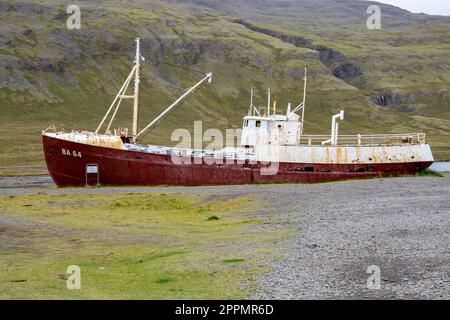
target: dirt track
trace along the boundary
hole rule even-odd
[[[16,177],[0,177],[0,195],[17,195],[41,192],[52,193],[91,193],[154,192],[207,193],[214,197],[231,197],[245,194],[262,200],[267,204],[261,207],[261,214],[276,215],[283,223],[292,227],[295,232],[283,251],[283,260],[265,263],[272,271],[259,280],[262,289],[253,297],[273,299],[360,298],[373,299],[450,298],[450,175],[443,178],[425,177],[410,177],[305,185],[270,185],[199,187],[142,187],[98,188],[78,189],[72,188],[56,189],[48,176]],[[381,290],[371,290],[367,288],[367,266],[376,265],[381,269]]]

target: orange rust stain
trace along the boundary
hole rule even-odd
[[[336,147],[336,162],[339,163],[340,163],[341,159],[341,147]]]
[[[374,163],[378,162],[378,160],[377,155],[375,150],[377,150],[373,147],[371,151],[371,160],[372,158],[371,162]]]
[[[313,163],[316,162],[317,155],[316,148],[312,147],[311,150],[311,160]]]
[[[358,164],[361,160],[361,147],[357,146],[355,150],[356,158],[357,159],[355,159]]]
[[[331,163],[330,158],[330,151],[329,147],[326,147],[325,159],[325,163]]]
[[[344,163],[348,163],[348,150],[346,146],[344,146],[343,149],[343,161]]]
[[[381,154],[382,156],[380,160],[384,162],[388,161],[388,157],[389,159],[388,154],[386,148],[383,147],[381,150]]]
[[[95,137],[91,138],[89,136],[86,140],[86,143],[92,145],[98,146],[111,148],[118,149],[123,149],[123,143],[119,136],[118,138],[113,140],[111,139],[103,139],[99,137]]]

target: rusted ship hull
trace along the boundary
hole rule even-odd
[[[424,161],[397,163],[377,163],[339,164],[299,163],[279,162],[276,174],[270,175],[261,175],[261,168],[266,165],[261,163],[252,164],[248,162],[243,163],[235,161],[231,164],[216,165],[208,164],[204,157],[199,165],[194,159],[191,164],[174,164],[170,155],[165,155],[103,147],[64,140],[43,135],[43,144],[45,156],[49,172],[55,183],[58,187],[71,186],[81,186],[99,183],[103,185],[215,185],[234,184],[316,182],[358,178],[389,176],[405,174],[411,174],[427,169],[433,161]],[[98,171],[93,174],[87,173],[86,168],[93,165],[98,167]]]

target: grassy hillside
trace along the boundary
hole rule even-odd
[[[206,86],[174,112],[146,138],[146,142],[170,144],[170,134],[174,128],[192,128],[194,120],[204,120],[204,127],[226,128],[230,121],[238,128],[247,109],[250,89],[254,87],[258,103],[263,104],[266,87],[271,87],[278,105],[282,108],[289,102],[297,102],[301,99],[303,68],[308,65],[310,73],[306,131],[310,134],[328,133],[330,115],[343,108],[347,111],[346,120],[341,126],[341,133],[377,133],[411,131],[427,132],[437,159],[450,158],[450,43],[442,40],[450,38],[450,18],[411,14],[403,10],[383,5],[383,30],[369,31],[366,26],[368,2],[352,0],[328,1],[273,1],[263,0],[241,1],[150,1],[138,0],[124,4],[119,1],[80,1],[82,16],[82,30],[66,29],[66,5],[54,0],[32,1],[0,1],[0,133],[0,166],[37,164],[43,163],[39,132],[50,124],[63,125],[65,129],[94,129],[129,71],[133,58],[135,37],[141,36],[143,54],[146,58],[143,69],[140,125],[143,126],[201,76],[197,73],[168,65],[161,62],[186,66],[197,70],[214,72],[214,84],[221,98],[217,97],[213,87]],[[122,106],[117,124],[131,126],[131,103]]]

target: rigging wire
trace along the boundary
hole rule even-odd
[[[208,74],[206,73],[208,72],[204,72],[191,68],[187,67],[187,66],[170,63],[165,61],[161,59],[158,62],[158,64],[162,64],[178,68],[194,72],[204,75]]]
[[[228,124],[231,128],[235,129],[235,127],[231,121],[229,116],[227,112],[226,113],[226,109],[221,97],[220,96],[218,93],[217,89],[214,84],[211,84],[217,97],[218,97],[219,102],[221,106],[225,116],[228,122]]]
[[[234,129],[236,128],[233,124],[226,109],[225,104],[223,100],[219,94],[217,89],[215,85],[211,84],[213,91],[217,97],[219,101],[219,103],[225,116],[229,126]],[[167,62],[161,59],[158,62],[158,64],[162,64],[182,69],[200,74],[205,75],[208,73],[188,67],[187,66],[179,65]],[[97,89],[94,93],[90,94],[85,97],[80,105],[85,105],[85,104],[91,96],[97,96],[97,95],[100,91],[107,92],[106,88],[101,84],[100,88]],[[179,87],[179,89],[185,90],[185,88],[183,88]],[[219,74],[215,73],[216,77]],[[220,73],[219,76],[221,76]]]
[[[225,105],[221,97],[218,92],[217,88],[212,84],[213,91],[217,97],[222,108],[222,110],[227,120],[230,127],[234,129],[235,127],[232,122],[226,110]],[[181,65],[173,64],[160,59],[158,64],[162,64],[182,69],[189,71],[195,72],[206,76],[207,72],[200,71],[192,68]],[[217,75],[217,73],[214,74]]]

